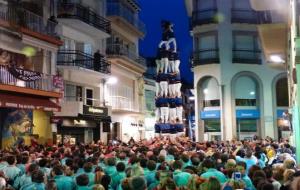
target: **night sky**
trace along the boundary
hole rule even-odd
[[[193,84],[193,74],[191,71],[189,64],[189,57],[191,53],[192,49],[192,39],[189,32],[189,22],[185,5],[183,0],[139,0],[139,5],[141,6],[140,19],[145,23],[146,27],[147,33],[144,39],[140,41],[140,54],[145,57],[155,57],[158,45],[161,39],[161,33],[162,33],[160,25],[161,20],[168,20],[174,23],[174,28],[175,35],[177,42],[177,46],[180,52],[181,63],[180,67],[182,80],[188,83]]]

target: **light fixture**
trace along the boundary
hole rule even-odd
[[[195,100],[195,98],[196,97],[193,96],[189,97],[189,100]]]
[[[115,84],[119,81],[118,80],[116,77],[111,77],[106,80],[106,84],[114,85]]]
[[[255,93],[256,92],[252,91],[251,90],[250,95],[255,95]]]
[[[207,94],[208,93],[208,89],[206,87],[203,91],[204,94]]]
[[[277,54],[273,54],[272,56],[271,54],[269,58],[271,62],[276,63],[285,63],[285,60],[282,58],[283,57]]]

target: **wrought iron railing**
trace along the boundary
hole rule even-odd
[[[53,22],[49,20],[45,20],[44,18],[25,9],[21,8],[11,7],[5,4],[0,3],[0,20],[2,20],[7,21],[10,25],[12,27],[16,28],[20,28],[22,27],[29,30],[54,37],[57,37],[55,30],[57,23]]]
[[[261,64],[262,60],[261,59],[261,51],[259,50],[248,50],[234,49],[232,50],[233,54],[233,63],[237,63],[252,64]]]
[[[92,26],[107,33],[111,33],[111,25],[109,20],[108,20],[96,13],[88,7],[86,7],[78,3],[65,3],[62,2],[58,3],[58,18],[69,18],[78,19],[82,21],[87,24]]]
[[[132,12],[127,8],[119,2],[108,2],[107,5],[107,16],[119,16],[123,18],[132,25],[140,31],[145,34],[146,32],[146,28],[144,23],[139,19],[138,18],[138,14],[136,14]]]
[[[233,23],[243,23],[254,24],[258,24],[259,22],[259,13],[257,11],[246,9],[232,9],[232,12],[231,19]]]
[[[57,56],[57,65],[66,66],[80,67],[92,70],[103,73],[108,74],[110,73],[110,65],[104,57],[97,61],[96,62],[94,58],[92,55],[88,54],[85,53],[78,50],[59,50]]]
[[[216,23],[218,22],[217,15],[217,9],[215,8],[212,9],[202,10],[193,11],[192,15],[191,24],[193,26],[205,24]]]
[[[134,51],[132,50],[128,47],[122,44],[121,44],[115,43],[117,44],[107,44],[106,54],[108,55],[112,55],[125,56],[134,61],[144,66],[146,66],[146,62],[145,58],[144,58],[140,56]]]
[[[193,66],[209,64],[218,64],[220,62],[219,57],[219,50],[217,49],[200,49],[202,50],[195,51],[193,54]]]
[[[134,106],[133,100],[129,98],[120,96],[110,96],[109,99],[109,105],[113,107],[111,108],[117,110],[134,111],[138,111],[138,109],[135,109]]]
[[[0,65],[0,84],[9,85],[27,88],[38,90],[48,91],[52,92],[56,90],[53,84],[53,76],[32,71],[29,71],[17,68],[10,67],[2,65]],[[23,76],[19,76],[19,77],[14,74],[14,70],[15,70],[22,71],[18,73],[24,73],[24,74],[23,78],[27,78],[27,80],[22,80],[19,78]],[[32,76],[35,75],[34,79],[29,79],[30,77],[28,76]]]

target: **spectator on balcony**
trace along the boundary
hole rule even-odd
[[[94,54],[94,61],[93,59],[94,69],[96,71],[100,71],[101,65],[101,61],[104,57],[104,56],[100,54],[100,50],[97,50]]]

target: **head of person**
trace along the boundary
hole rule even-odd
[[[264,180],[262,180],[258,183],[257,190],[274,190],[274,186],[270,183]]]
[[[79,186],[88,186],[89,182],[89,178],[86,174],[82,174],[76,177],[76,184]]]
[[[88,163],[85,163],[83,167],[84,171],[84,172],[88,173],[92,172],[93,166],[94,165],[90,162],[86,162]]]
[[[264,167],[263,170],[265,172],[267,179],[269,179],[273,178],[273,171],[272,167],[268,166],[266,167]]]
[[[202,183],[204,184],[200,186],[203,187],[200,189],[207,190],[219,190],[221,189],[221,185],[217,178],[213,177],[210,177],[208,181],[206,183]]]
[[[147,162],[147,166],[148,170],[153,171],[156,169],[156,162],[152,160],[150,160]]]
[[[105,189],[108,189],[111,182],[111,177],[108,175],[104,175],[101,180],[101,183]]]
[[[292,181],[293,180],[293,176],[295,172],[293,169],[286,169],[283,174],[283,178],[284,182]]]
[[[28,173],[30,174],[34,173],[34,172],[39,170],[39,166],[36,164],[30,164],[27,170]]]
[[[16,157],[12,155],[8,155],[10,156],[7,156],[6,160],[9,165],[15,165],[16,163]]]
[[[192,155],[191,160],[192,165],[197,167],[197,165],[198,167],[200,163],[200,159],[198,157],[194,156],[193,157]]]
[[[228,159],[225,165],[225,169],[228,169],[226,170],[231,169],[237,168],[236,167],[236,161],[233,159]]]
[[[295,161],[293,159],[289,158],[285,159],[283,163],[283,167],[286,169],[294,169],[295,167]]]
[[[172,166],[174,170],[181,170],[183,165],[181,161],[179,160],[177,160],[173,162]]]
[[[212,168],[215,168],[215,164],[213,160],[211,159],[205,159],[202,163],[202,168],[205,170]]]
[[[182,154],[181,156],[181,160],[185,163],[189,162],[189,160],[190,160],[188,155],[186,154]]]
[[[142,167],[138,166],[135,166],[131,168],[130,176],[132,177],[139,176],[143,176],[144,175],[144,171]]]
[[[38,163],[39,165],[39,166],[43,168],[44,166],[45,168],[48,162],[47,159],[43,158],[41,159],[40,159]]]
[[[146,190],[147,188],[146,179],[145,181],[144,177],[138,176],[131,178],[130,183],[130,188],[136,190]]]
[[[261,169],[258,165],[254,165],[252,166],[251,166],[248,172],[248,175],[251,180],[253,180],[254,174],[255,172],[261,170]]]
[[[115,166],[116,162],[116,159],[113,157],[109,158],[107,160],[107,165],[110,166]]]
[[[55,165],[52,170],[52,175],[55,176],[63,175],[64,173],[63,167],[60,165]]]
[[[246,171],[246,165],[247,167],[246,163],[241,161],[242,162],[238,162],[236,166],[237,171],[239,172],[243,175],[245,175]]]
[[[267,181],[266,175],[263,170],[259,170],[255,172],[253,176],[253,180],[252,181],[255,188],[258,188],[259,183],[262,181]]]
[[[46,189],[49,190],[57,190],[57,186],[55,180],[53,179],[50,180],[49,179],[46,185]]]
[[[39,170],[37,170],[33,172],[31,176],[32,180],[32,182],[39,183],[44,183],[45,177],[43,172]]]
[[[122,162],[118,162],[118,165],[117,163],[116,168],[118,172],[124,172],[126,168],[125,164]]]

